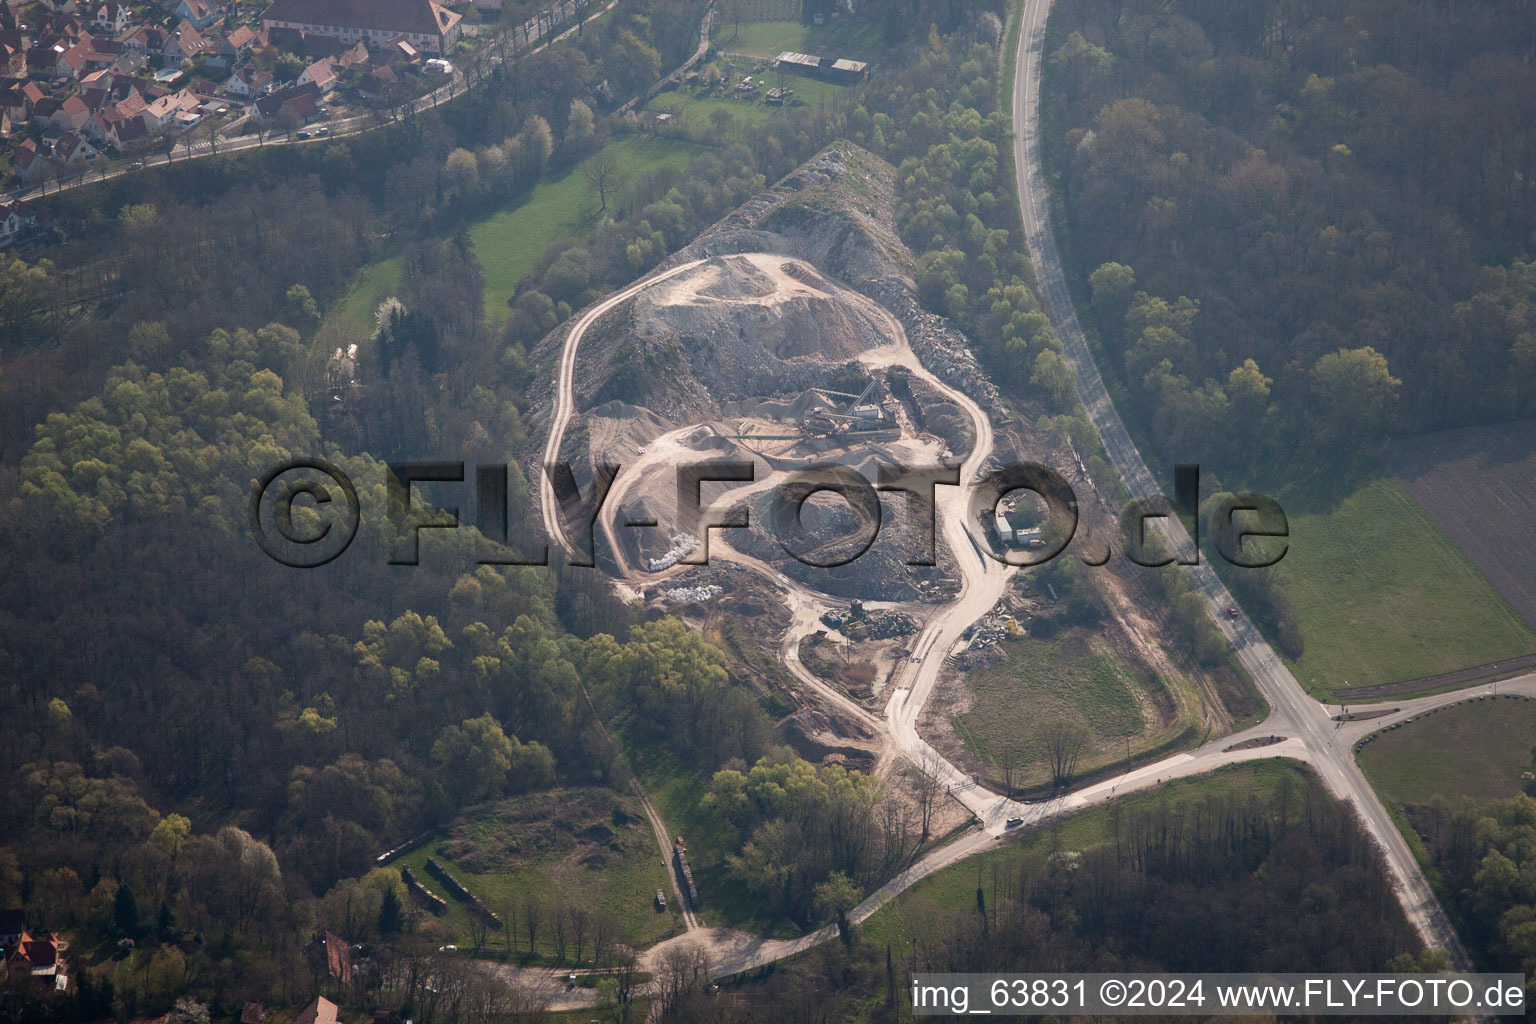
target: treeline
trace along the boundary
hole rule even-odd
[[[1230,796],[1124,812],[1111,808],[1108,840],[1101,846],[1078,853],[1039,851],[1026,855],[1010,870],[999,869],[978,877],[977,907],[914,939],[913,969],[931,971],[1050,970],[1243,971],[1293,970],[1304,964],[1335,971],[1387,970],[1399,957],[1417,955],[1420,943],[1397,903],[1388,871],[1375,844],[1347,806],[1331,799],[1314,779],[1298,786],[1283,778],[1272,801]]]
[[[1008,394],[1037,401],[1047,412],[1068,415],[1076,408],[1075,377],[1035,293],[1014,195],[1008,151],[1011,126],[998,103],[999,48],[1003,41],[1002,4],[977,5],[965,26],[946,39],[933,30],[915,65],[894,81],[868,91],[849,119],[855,138],[867,130],[870,147],[898,166],[898,225],[904,239],[918,256],[916,280],[923,305],[956,321],[967,333]]]
[[[1522,972],[1529,978],[1536,970],[1536,800],[1532,796],[1536,783],[1526,782],[1526,794],[1508,800],[1476,804],[1468,802],[1453,806],[1443,802],[1406,808],[1416,830],[1424,838],[1439,874],[1439,889],[1457,925],[1457,931],[1480,970]]]
[[[890,1021],[910,1019],[911,977],[926,972],[1017,973],[1087,971],[1161,972],[1422,971],[1445,969],[1443,953],[1426,953],[1402,912],[1379,849],[1348,806],[1332,799],[1314,778],[1287,775],[1262,797],[1229,795],[1111,807],[1103,840],[1087,848],[1066,848],[1057,834],[1012,857],[975,866],[974,896],[965,907],[940,906],[913,893],[880,912],[900,941],[829,943],[791,962],[753,973],[713,994],[704,985],[690,986],[680,964],[674,973],[662,1019],[693,1022]]]
[[[1064,187],[1070,255],[1090,289],[1105,360],[1146,423],[1152,443],[1167,459],[1243,468],[1302,449],[1365,447],[1381,435],[1527,416],[1536,410],[1536,354],[1529,335],[1530,243],[1536,223],[1536,130],[1524,113],[1536,100],[1528,9],[1514,0],[1475,5],[1280,2],[1234,5],[1194,0],[1172,4],[1089,1],[1062,8],[1052,22],[1045,93],[1045,146]]]

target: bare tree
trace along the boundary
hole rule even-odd
[[[556,899],[551,906],[549,916],[553,941],[557,962],[561,963],[565,962],[570,932],[569,927],[569,911],[562,899]]]
[[[470,935],[474,949],[478,951],[483,947],[488,934],[489,926],[486,916],[471,906],[468,916]]]
[[[571,0],[571,7],[577,20],[578,38],[582,33],[584,24],[587,19],[594,4],[594,0]]]
[[[217,155],[218,147],[220,141],[219,132],[219,123],[210,117],[206,117],[199,127],[199,132],[206,138],[210,155]]]
[[[614,949],[614,968],[610,975],[613,980],[611,1015],[618,1024],[628,1024],[635,1016],[634,998],[640,983],[638,958],[632,946],[624,943],[616,943]]]
[[[530,954],[536,953],[536,942],[541,927],[545,920],[546,908],[542,898],[531,892],[525,896],[523,906],[525,931],[528,937]]]
[[[292,111],[284,109],[275,116],[273,130],[284,133],[288,141],[292,141],[293,134],[302,124],[301,119]]]
[[[1052,774],[1052,785],[1059,788],[1068,784],[1075,773],[1079,757],[1091,738],[1089,732],[1082,724],[1059,719],[1043,724],[1040,730],[1041,742],[1046,751]]]
[[[171,162],[174,151],[178,143],[175,133],[162,127],[152,138],[152,145],[154,149],[164,155],[167,163]]]
[[[660,969],[656,979],[656,1000],[664,1017],[669,1007],[675,1006],[686,997],[708,983],[710,960],[706,950],[697,946],[673,947],[663,954]]]
[[[1022,757],[1022,746],[1017,736],[1009,733],[995,746],[996,762],[1003,774],[1005,788],[1010,796],[1013,794],[1015,770],[1020,766]]]
[[[883,843],[883,869],[888,870],[906,861],[909,851],[910,816],[908,807],[899,799],[888,799],[880,806],[880,821]]]
[[[589,193],[595,193],[600,200],[600,212],[606,210],[607,197],[622,185],[623,176],[617,160],[611,152],[601,151],[582,164],[582,174],[588,186]]]
[[[595,967],[602,967],[604,955],[608,950],[618,932],[618,927],[612,916],[605,912],[600,911],[593,916],[591,928],[593,961]]]
[[[921,831],[920,841],[925,841],[930,837],[933,817],[938,799],[945,786],[939,771],[939,759],[931,749],[925,749],[918,762],[907,769],[906,774],[919,808]]]
[[[569,910],[572,937],[574,944],[575,963],[579,965],[583,958],[591,925],[591,916],[585,908],[579,907],[574,907]]]
[[[517,948],[518,900],[514,897],[508,897],[503,903],[501,912],[504,928],[503,939],[509,957],[516,954]]]

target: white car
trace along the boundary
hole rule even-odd
[[[450,944],[439,947],[439,952],[453,952],[458,950],[458,947],[454,944]]]

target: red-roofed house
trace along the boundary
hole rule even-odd
[[[183,61],[192,59],[215,45],[204,38],[189,21],[183,20],[165,42],[161,50],[162,62],[169,67],[178,65]]]
[[[328,58],[316,62],[308,66],[298,78],[296,84],[302,85],[312,83],[324,94],[329,93],[336,85],[338,77],[335,67]]]
[[[258,44],[259,38],[255,30],[248,26],[242,25],[227,35],[222,44],[222,52],[227,56],[238,57]]]
[[[284,29],[337,37],[347,48],[360,41],[378,49],[396,35],[403,35],[417,48],[436,54],[445,54],[461,36],[460,16],[431,0],[277,0],[260,16],[265,30]]]
[[[334,59],[339,69],[345,70],[367,64],[371,58],[366,44],[359,42],[350,49],[338,54]]]
[[[290,113],[303,124],[319,116],[319,89],[312,82],[301,86],[295,85],[273,93],[256,101],[252,110],[252,116],[258,120],[274,119],[285,113]]]
[[[190,22],[198,29],[203,29],[222,16],[224,12],[222,5],[211,0],[180,0],[175,9],[175,16]]]
[[[147,129],[152,132],[167,125],[188,126],[189,119],[180,115],[197,115],[202,101],[190,90],[185,89],[179,92],[159,97],[147,103],[141,115]]]
[[[122,32],[128,23],[129,11],[126,5],[107,0],[102,1],[86,8],[93,29],[114,36]]]
[[[0,39],[0,74],[20,77],[26,73],[26,47],[17,42],[5,39]]]
[[[50,126],[66,131],[77,131],[83,127],[90,118],[91,112],[86,103],[77,95],[72,95],[65,98],[49,118]]]
[[[124,44],[110,40],[98,40],[86,34],[76,43],[61,54],[56,65],[56,73],[59,77],[82,78],[91,72],[103,70],[111,66],[124,52]]]
[[[121,152],[127,150],[148,138],[149,131],[141,116],[124,117],[118,116],[107,119],[105,126],[105,132],[109,143]]]
[[[59,963],[60,941],[55,933],[48,933],[34,936],[24,931],[15,944],[6,950],[5,961],[7,966],[24,964],[29,966],[32,976],[51,976],[57,974]]]
[[[53,155],[58,160],[66,164],[94,164],[100,153],[78,133],[71,131],[63,134],[54,145]]]
[[[9,85],[0,86],[0,114],[6,117],[10,122],[18,124],[27,120],[31,117],[32,104],[24,87]]]
[[[271,73],[250,68],[242,68],[229,78],[224,85],[224,90],[228,95],[239,98],[253,98],[266,95],[272,89],[274,80]]]
[[[392,88],[398,84],[398,78],[388,65],[381,65],[370,72],[359,84],[359,90],[364,98],[371,101],[383,98]]]
[[[324,997],[317,997],[314,1003],[301,1012],[297,1019],[296,1024],[337,1024],[338,1006]]]
[[[147,55],[161,54],[168,37],[166,30],[141,24],[130,31],[120,39],[127,51]]]

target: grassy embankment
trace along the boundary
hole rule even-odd
[[[563,237],[583,235],[593,226],[597,209],[579,165],[546,179],[512,205],[470,225],[468,231],[484,275],[485,318],[494,324],[506,318],[507,302],[545,247]],[[374,313],[379,303],[401,289],[401,260],[397,254],[372,263],[361,270],[350,290],[329,312],[325,327],[341,324],[372,334]],[[614,141],[601,150],[614,156],[631,181],[665,167],[681,170],[700,152],[700,147],[685,141],[638,134]]]

